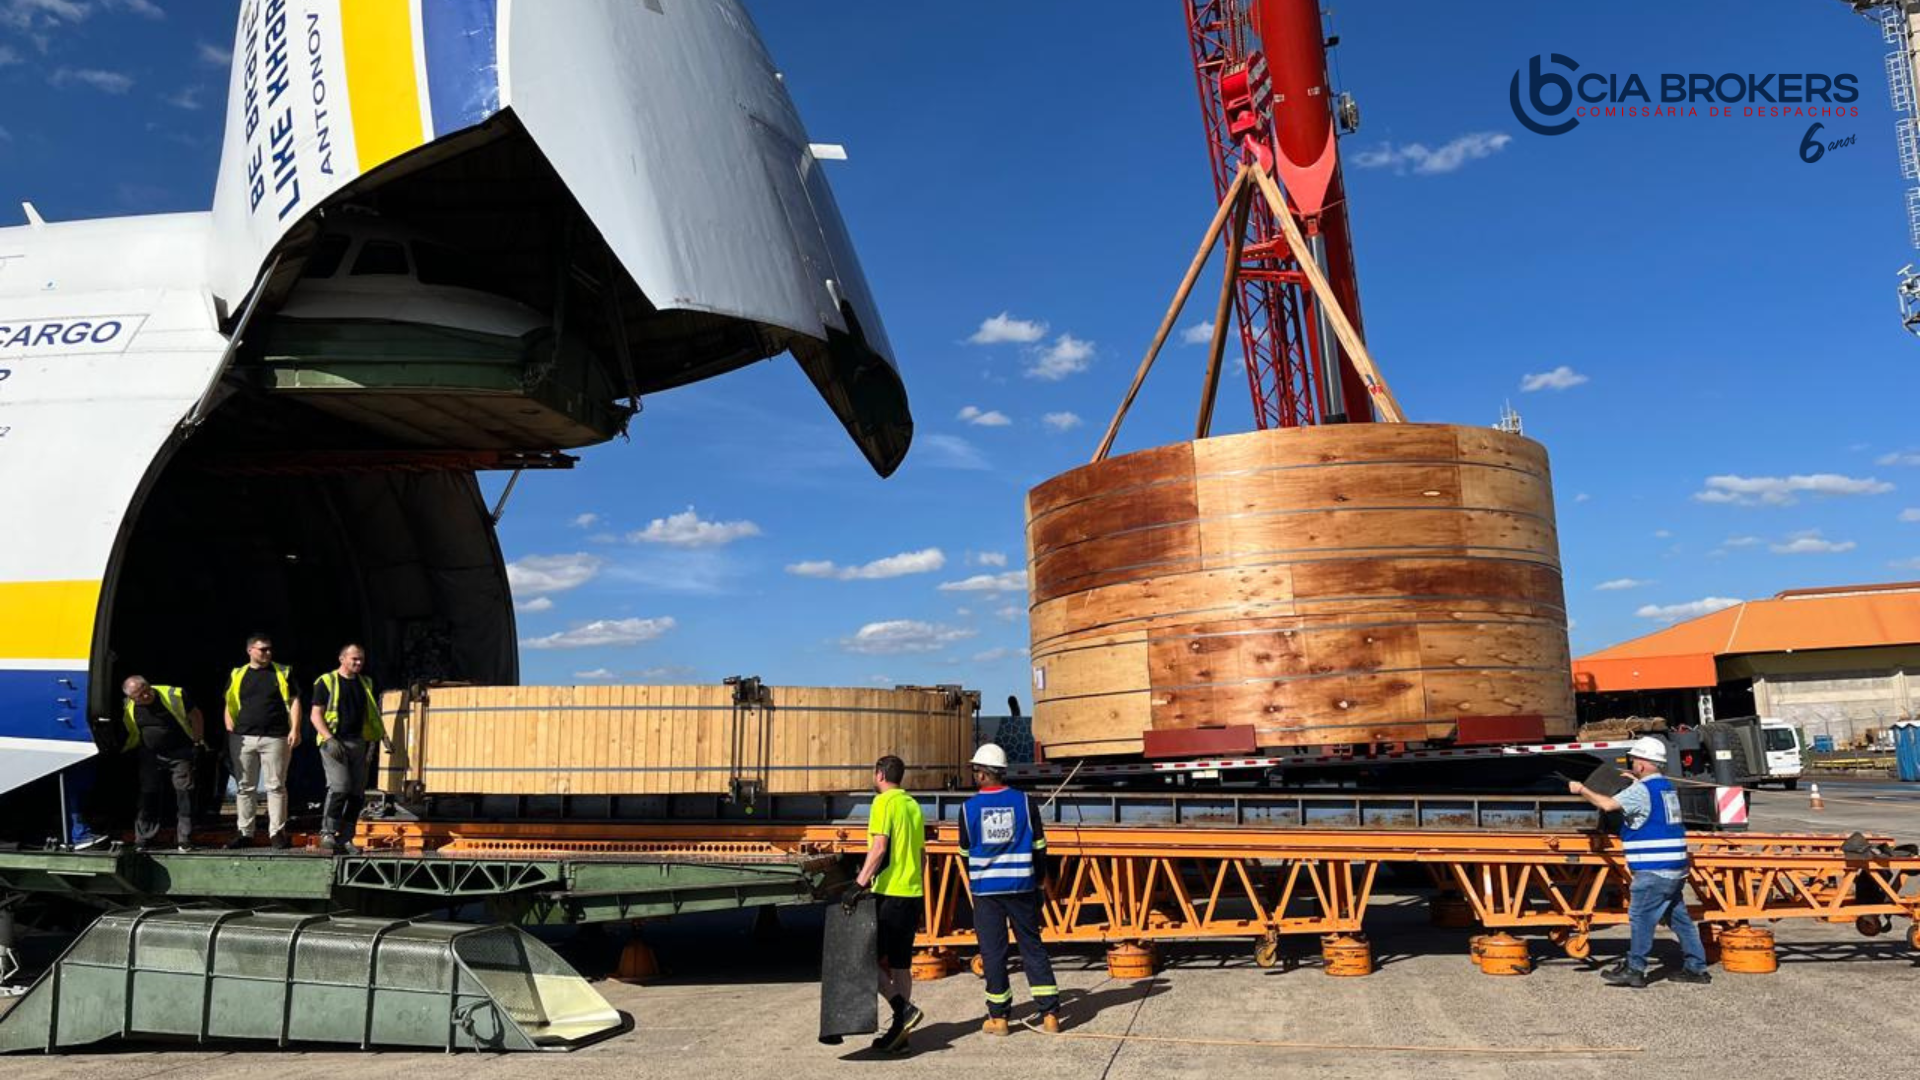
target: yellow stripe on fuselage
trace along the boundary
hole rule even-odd
[[[422,144],[425,137],[422,126],[418,76],[415,66],[410,0],[351,0],[340,5],[346,69],[359,168],[363,173]]]
[[[40,582],[0,582],[0,658],[32,660],[61,659],[86,659],[90,654],[94,623],[101,587],[100,581],[77,580]]]

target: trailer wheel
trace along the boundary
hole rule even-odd
[[[1263,969],[1271,969],[1279,965],[1279,939],[1277,935],[1264,938],[1256,943],[1253,954],[1256,965]]]
[[[1798,790],[1799,784],[1797,778],[1791,778],[1784,781],[1783,788],[1787,791],[1794,791]]]
[[[1920,920],[1910,924],[1907,936],[1907,941],[1910,948],[1920,949]]]

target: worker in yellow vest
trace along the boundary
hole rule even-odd
[[[122,683],[125,700],[122,718],[126,733],[121,752],[136,752],[140,779],[140,801],[135,823],[136,850],[148,851],[158,835],[166,782],[170,779],[175,801],[177,850],[192,850],[193,763],[196,748],[204,748],[204,721],[200,710],[192,705],[184,691],[175,687],[151,685],[143,676],[131,675]]]
[[[387,742],[378,697],[371,680],[362,673],[366,654],[360,645],[350,643],[340,650],[338,668],[320,677],[313,686],[311,713],[327,783],[320,842],[321,850],[347,855],[358,853],[352,842],[358,817],[363,809],[368,776],[370,744]]]
[[[255,632],[247,640],[248,663],[231,671],[225,697],[225,725],[228,735],[231,766],[236,778],[237,835],[226,844],[229,849],[246,848],[253,843],[258,794],[264,788],[269,827],[269,841],[276,850],[291,848],[286,782],[292,751],[300,742],[299,701],[291,667],[273,661],[273,642],[267,634]]]

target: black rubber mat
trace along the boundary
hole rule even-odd
[[[826,907],[821,968],[820,1042],[836,1046],[847,1036],[871,1034],[879,1030],[876,903],[869,894],[849,914],[838,902]]]

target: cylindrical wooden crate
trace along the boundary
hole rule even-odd
[[[1033,488],[1027,501],[1035,740],[1049,759],[1141,753],[1146,731],[1251,726],[1259,748],[1447,740],[1455,736],[1460,718],[1541,717],[1547,737],[1570,737],[1574,722],[1563,594],[1547,457],[1537,442],[1496,430],[1442,425],[1357,424],[1258,432],[1159,447],[1075,469]]]
[[[870,789],[874,761],[891,753],[906,761],[908,789],[942,789],[959,785],[970,753],[978,694],[934,689],[770,687],[740,703],[733,687],[724,685],[437,687],[403,709],[400,693],[389,694],[385,704],[395,750],[382,761],[388,791],[412,780],[440,793],[630,795],[727,792],[736,780],[753,781],[770,793],[841,792]]]

